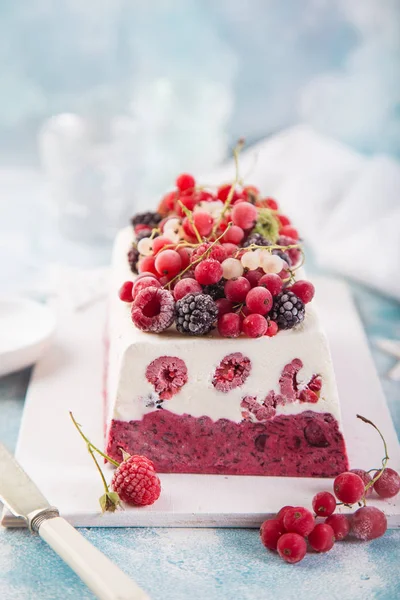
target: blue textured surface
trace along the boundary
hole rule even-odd
[[[96,546],[101,549],[146,589],[154,600],[183,598],[200,599],[260,598],[353,600],[375,598],[390,600],[400,597],[400,531],[391,531],[382,538],[371,543],[345,542],[339,544],[327,555],[307,555],[304,561],[294,566],[284,564],[277,556],[264,550],[260,543],[257,530],[235,530],[155,529],[85,529],[81,532]],[[88,599],[93,597],[78,579],[42,541],[25,531],[12,531],[0,530],[0,598],[6,600],[27,600]],[[399,384],[388,380],[386,374],[394,360],[373,347],[374,338],[382,336],[400,338],[400,305],[359,287],[352,287],[368,335],[375,360],[398,433],[400,428]],[[0,438],[12,449],[15,444],[30,371],[25,371],[0,379],[0,399],[1,403]]]

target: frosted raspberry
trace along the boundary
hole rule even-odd
[[[143,331],[155,333],[159,333],[171,326],[174,320],[174,312],[175,302],[171,293],[164,289],[151,286],[141,290],[137,295],[132,305],[131,314],[131,319],[136,326]]]
[[[121,463],[114,473],[111,484],[113,490],[118,493],[121,500],[126,503],[132,505],[151,505],[159,498],[161,491],[161,486],[160,481],[154,469],[153,463],[143,456],[133,455]]]
[[[154,385],[155,390],[163,400],[167,400],[180,391],[187,381],[187,368],[183,360],[177,357],[165,356],[161,356],[150,363],[146,369],[146,377],[148,381]]]
[[[215,388],[218,390],[226,393],[235,388],[243,385],[250,373],[251,367],[251,361],[241,353],[237,352],[228,355],[224,357],[215,372],[212,382]]]

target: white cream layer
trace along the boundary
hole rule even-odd
[[[298,382],[307,382],[313,374],[321,375],[323,383],[320,400],[316,404],[297,402],[277,407],[277,414],[295,414],[308,410],[330,413],[340,422],[340,407],[332,363],[326,337],[322,329],[314,307],[308,304],[306,308],[306,317],[302,325],[295,329],[281,332],[273,338],[264,337],[256,339],[241,337],[237,339],[222,338],[217,335],[199,337],[182,335],[173,330],[159,334],[143,333],[135,327],[130,318],[130,305],[119,300],[117,292],[122,283],[133,278],[126,256],[133,239],[131,227],[121,230],[117,237],[113,255],[110,308],[109,315],[109,357],[107,390],[109,401],[109,419],[138,420],[155,408],[145,405],[155,388],[145,377],[146,368],[153,360],[161,356],[171,356],[181,358],[187,366],[188,380],[178,393],[169,400],[165,400],[163,406],[176,414],[189,414],[196,417],[207,415],[214,420],[225,418],[237,422],[242,420],[240,404],[244,395],[256,396],[261,402],[270,390],[279,391],[279,379],[284,366],[297,357],[303,362],[303,368],[298,375]],[[225,356],[235,352],[240,352],[251,360],[252,366],[250,375],[242,386],[226,393],[216,390],[211,382],[216,368]]]

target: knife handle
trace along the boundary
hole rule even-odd
[[[126,574],[101,552],[88,541],[73,527],[64,519],[60,517],[55,517],[44,521],[40,524],[38,532],[41,537],[71,568],[92,591],[99,600],[150,600],[148,595]]]

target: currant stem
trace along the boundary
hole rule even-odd
[[[90,454],[94,462],[101,477],[103,483],[104,489],[106,493],[109,493],[109,488],[101,468],[96,458],[93,450],[90,444],[87,444],[87,447]]]
[[[232,184],[223,208],[219,217],[215,223],[212,231],[212,235],[215,234],[225,214],[229,208],[231,204],[235,190],[235,186],[239,181],[239,154],[243,147],[245,142],[244,139],[239,139],[237,144],[233,151],[233,155],[235,163],[235,178]]]
[[[364,493],[363,500],[364,505],[366,505],[366,501],[365,494],[375,483],[382,475],[386,467],[387,463],[389,459],[387,446],[386,441],[383,435],[378,427],[370,420],[358,414],[357,413],[357,418],[370,425],[376,429],[380,436],[382,440],[384,447],[385,455],[382,461],[382,466],[377,474],[365,487]]]
[[[190,224],[192,227],[198,241],[200,245],[203,241],[196,226],[195,227],[192,211],[188,210],[179,199],[178,202],[182,210],[188,219]]]
[[[168,284],[170,285],[176,280],[182,277],[183,274],[192,268],[204,258],[211,249],[211,248],[217,244],[220,239],[224,236],[226,232],[232,225],[233,224],[229,223],[226,230],[213,242],[211,244],[203,254],[197,259],[191,263],[181,272],[172,279],[167,284],[163,286],[165,288]]]
[[[80,424],[78,424],[73,415],[71,411],[69,413],[72,420],[76,428],[86,443],[88,447],[89,449],[89,447],[97,452],[104,458],[115,466],[118,467],[120,463],[117,462],[110,457],[108,456],[99,449],[93,444],[90,441],[82,432]]]

